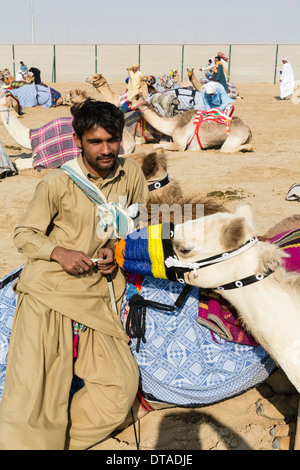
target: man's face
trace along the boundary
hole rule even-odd
[[[75,133],[74,135],[74,139],[77,146],[83,149],[83,160],[90,173],[96,176],[101,176],[102,178],[106,178],[110,172],[119,153],[121,138],[119,137],[114,137],[101,127],[95,127],[94,129],[86,131],[83,135],[81,140]]]
[[[135,74],[138,70],[138,68],[137,67],[133,67],[132,70]]]

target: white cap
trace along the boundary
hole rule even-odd
[[[214,94],[217,90],[217,82],[211,81],[205,85],[204,90],[207,94]]]

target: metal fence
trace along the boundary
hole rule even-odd
[[[57,45],[53,44],[43,45],[36,44],[20,45],[16,44],[10,45],[0,45],[0,70],[8,67],[13,75],[19,70],[21,60],[29,67],[36,67],[41,70],[42,80],[46,82],[76,82],[85,81],[86,76],[95,73],[101,73],[111,82],[122,82],[127,76],[126,68],[134,63],[138,63],[140,69],[144,74],[157,76],[167,73],[172,69],[177,69],[183,81],[187,76],[187,68],[194,68],[195,75],[201,77],[199,68],[206,65],[208,58],[213,57],[219,52],[223,52],[229,59],[229,71],[232,81],[236,83],[252,83],[259,82],[274,83],[278,82],[279,72],[282,66],[281,58],[287,56],[293,68],[296,79],[300,80],[300,44],[160,44],[123,44],[117,45],[97,44],[81,45],[61,44]]]

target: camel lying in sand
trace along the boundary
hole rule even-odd
[[[186,151],[184,150],[197,151],[200,149],[204,149],[221,147],[221,153],[232,153],[242,151],[252,151],[253,147],[248,142],[252,139],[252,134],[250,128],[242,119],[235,117],[230,120],[230,125],[229,132],[227,135],[226,125],[220,124],[213,121],[203,122],[199,129],[198,136],[194,134],[196,127],[194,122],[197,112],[196,110],[187,111],[170,118],[160,117],[145,101],[139,105],[133,101],[133,106],[137,107],[144,118],[151,126],[165,135],[172,137],[173,142],[162,142],[155,144],[153,148],[161,148],[172,151]]]
[[[14,109],[8,106],[8,102],[5,94],[0,94],[0,117],[4,126],[12,138],[21,146],[26,149],[32,150],[30,135],[30,129],[23,125],[19,116]],[[124,151],[124,155],[130,154],[134,151],[135,147],[135,142],[134,138],[128,131],[125,126],[123,133],[122,146]],[[29,165],[33,163],[33,158],[31,159],[26,159]],[[20,159],[20,164],[22,163],[22,159]],[[72,119],[70,116],[70,123]]]
[[[72,106],[77,103],[79,103],[84,102],[87,98],[88,100],[89,96],[86,91],[87,90],[74,89],[76,90],[71,90],[65,95],[63,104],[65,105],[66,104]]]

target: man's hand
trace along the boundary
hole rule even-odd
[[[84,252],[73,250],[69,250],[62,247],[57,246],[51,253],[50,259],[58,262],[65,271],[70,274],[81,274],[90,270],[95,264]]]
[[[114,248],[111,248],[108,247],[104,248],[100,248],[98,251],[98,258],[100,259],[97,263],[98,268],[101,273],[105,275],[110,274],[114,271],[116,267],[116,263],[114,255]]]

